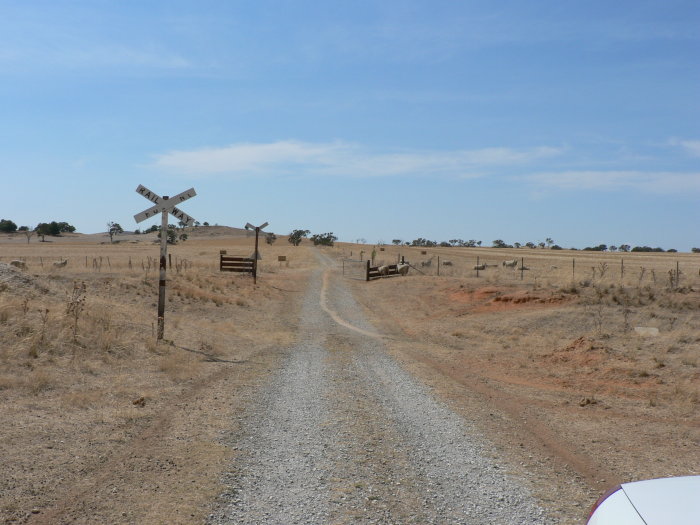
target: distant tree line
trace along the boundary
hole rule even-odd
[[[474,240],[465,241],[461,239],[452,239],[448,241],[435,241],[423,238],[419,238],[412,241],[405,241],[401,239],[392,239],[392,244],[399,246],[428,247],[482,247],[482,241]],[[658,247],[654,248],[646,246],[637,246],[633,247],[628,244],[612,245],[601,244],[596,246],[582,248],[583,251],[617,252],[659,252],[674,253],[678,251],[672,248],[667,250]],[[563,250],[560,245],[556,244],[552,238],[546,238],[545,241],[524,243],[516,242],[509,244],[501,239],[492,240],[492,248],[519,248]],[[700,253],[700,248],[692,248],[692,253]],[[579,248],[571,247],[570,250],[579,250]]]
[[[11,233],[22,232],[27,235],[28,242],[31,234],[35,233],[42,238],[42,241],[45,240],[45,236],[58,236],[64,233],[72,233],[76,231],[76,228],[72,225],[66,222],[59,222],[55,221],[47,222],[41,222],[31,230],[29,226],[18,226],[14,221],[7,219],[2,219],[0,222],[0,233]]]
[[[3,219],[0,222],[0,232],[5,233],[11,233],[27,231],[35,231],[41,236],[48,235],[57,236],[63,233],[72,233],[76,231],[75,227],[66,222],[62,222],[52,221],[47,223],[41,222],[35,228],[31,229],[27,226],[17,226],[17,224],[11,220]]]
[[[305,229],[294,229],[288,236],[288,242],[294,246],[299,246],[303,239],[308,237],[312,241],[315,246],[321,245],[322,246],[333,246],[335,242],[338,239],[333,232],[314,234],[309,237],[310,231]]]

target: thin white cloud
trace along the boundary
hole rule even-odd
[[[179,69],[191,67],[192,63],[187,59],[179,55],[160,50],[153,49],[148,50],[120,46],[84,47],[59,47],[51,49],[29,49],[10,51],[0,53],[0,65],[11,66],[20,66],[26,69],[32,67],[57,67],[73,69],[114,67],[125,67],[167,69]]]
[[[672,139],[668,142],[673,146],[678,146],[684,149],[689,155],[700,157],[700,140],[688,140]]]
[[[154,166],[178,173],[193,175],[225,174],[229,176],[240,177],[255,175],[275,176],[296,173],[315,175],[367,177],[410,175],[422,176],[439,175],[462,177],[473,176],[479,170],[501,166],[523,165],[560,154],[560,149],[549,147],[540,147],[527,149],[489,148],[475,150],[423,151],[376,153],[358,145],[340,141],[328,143],[314,143],[295,141],[281,141],[272,143],[239,143],[224,147],[184,151],[174,151],[155,156]]]
[[[571,190],[594,190],[601,191],[624,190],[635,190],[649,193],[672,194],[681,193],[685,194],[700,192],[700,173],[645,172],[639,171],[565,171],[563,172],[540,173],[527,176],[526,180],[542,188],[548,189]]]

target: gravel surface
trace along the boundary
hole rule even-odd
[[[236,451],[236,460],[224,483],[230,488],[220,497],[208,520],[210,524],[251,523],[410,523],[523,524],[553,523],[520,482],[493,458],[494,451],[472,426],[431,395],[428,389],[410,376],[385,352],[381,339],[367,335],[374,331],[336,272],[317,271],[312,277],[305,299],[298,344],[288,351],[281,368],[270,375],[269,380],[254,391],[239,434],[225,439]],[[339,324],[321,307],[322,303],[359,331]]]

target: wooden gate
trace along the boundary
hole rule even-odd
[[[257,270],[257,264],[255,259],[246,257],[230,256],[222,254],[220,256],[220,271],[227,271],[243,273],[249,273],[253,275],[254,279],[256,278]]]
[[[366,281],[368,281],[380,278],[384,276],[392,276],[399,275],[398,267],[399,266],[395,264],[391,265],[387,265],[385,274],[380,273],[380,267],[374,267],[370,266],[370,262],[368,259],[366,262]]]

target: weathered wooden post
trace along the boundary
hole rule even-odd
[[[369,275],[370,273],[370,262],[369,258],[366,262],[366,281],[369,281],[370,279]]]
[[[624,274],[624,260],[625,259],[621,258],[621,281],[623,280]]]
[[[480,260],[479,256],[477,256],[476,271],[476,276],[478,279],[479,275],[479,268]]]
[[[171,198],[167,196],[161,197],[140,184],[135,191],[155,204],[149,208],[134,216],[134,220],[138,223],[161,212],[160,263],[158,317],[157,339],[162,340],[164,333],[165,288],[166,284],[167,249],[167,239],[168,213],[172,213],[178,220],[187,226],[193,225],[195,220],[177,208],[176,205],[196,195],[194,187]]]
[[[257,274],[257,262],[260,258],[258,247],[259,239],[259,232],[270,223],[266,222],[259,226],[254,226],[250,223],[246,223],[245,228],[246,230],[251,229],[255,231],[255,248],[253,257],[254,261],[253,274],[254,280],[254,284],[256,284]]]
[[[165,304],[166,282],[166,269],[167,239],[168,211],[164,208],[161,214],[160,266],[159,281],[159,296],[157,318],[158,322],[157,333],[157,340],[163,339],[164,333],[164,318]],[[163,196],[162,200],[167,204],[169,196]]]

